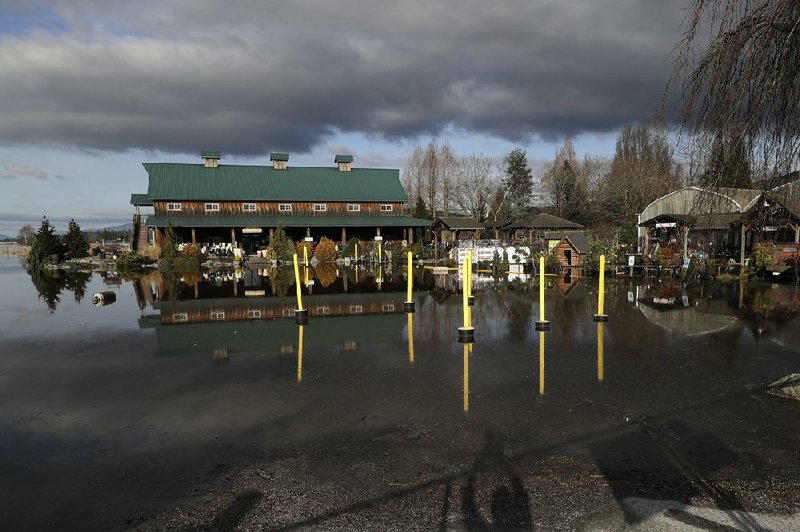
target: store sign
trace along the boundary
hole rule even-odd
[[[243,234],[261,234],[263,230],[259,227],[246,227],[242,229]]]

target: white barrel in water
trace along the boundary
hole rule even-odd
[[[111,304],[116,301],[116,296],[115,292],[111,291],[104,291],[93,294],[92,301],[95,306],[105,306]]]

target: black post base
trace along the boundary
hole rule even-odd
[[[470,327],[458,327],[458,343],[474,343],[474,328]]]
[[[308,323],[308,309],[301,310],[297,309],[295,311],[295,320],[297,324],[304,325]]]
[[[593,317],[593,321],[596,322],[607,322],[608,320],[608,315],[602,314],[595,314]]]
[[[545,320],[543,321],[536,321],[535,324],[535,329],[538,331],[549,331],[551,327],[550,321]]]
[[[468,297],[468,306],[473,307],[475,306],[475,296],[471,295],[469,296]]]
[[[414,313],[415,311],[415,303],[413,302],[404,302],[404,312],[407,313]]]

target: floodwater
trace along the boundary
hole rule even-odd
[[[458,344],[457,331],[463,318],[457,277],[417,271],[415,315],[403,314],[404,276],[324,267],[310,272],[302,290],[311,318],[301,329],[292,318],[295,288],[290,274],[259,271],[165,278],[156,273],[132,281],[113,274],[28,275],[14,256],[0,258],[0,509],[5,529],[188,528],[462,528],[499,526],[550,529],[694,526],[721,529],[789,528],[800,525],[800,407],[764,394],[765,385],[800,368],[800,292],[796,286],[723,284],[689,286],[643,279],[609,281],[606,299],[607,324],[595,324],[596,280],[565,276],[548,278],[545,312],[553,330],[538,333],[538,296],[518,282],[498,289],[487,279],[479,280],[474,310],[475,344]],[[114,304],[93,307],[91,295],[106,289],[116,293]]]

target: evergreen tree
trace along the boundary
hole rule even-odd
[[[80,258],[88,255],[89,246],[88,242],[81,231],[79,224],[72,218],[69,222],[67,234],[63,237],[62,241],[64,246],[66,258]]]
[[[414,209],[414,217],[422,219],[430,219],[430,214],[424,200],[420,194],[418,193],[416,203]]]
[[[272,256],[275,260],[292,261],[295,250],[295,246],[293,242],[286,234],[283,226],[278,226],[274,232],[269,244]]]
[[[178,253],[175,234],[173,227],[170,222],[167,228],[164,240],[162,245],[161,256],[162,259],[173,260],[177,257]]]
[[[532,198],[533,186],[532,174],[528,164],[526,151],[520,148],[515,148],[505,157],[504,166],[504,174],[503,178],[504,184],[507,189],[510,200],[510,213],[512,217],[517,219],[522,218],[526,215]]]
[[[39,230],[37,232],[28,256],[29,263],[35,267],[39,267],[44,264],[51,261],[58,262],[63,254],[62,246],[60,240],[55,234],[55,229],[49,221],[47,217],[43,216]]]

